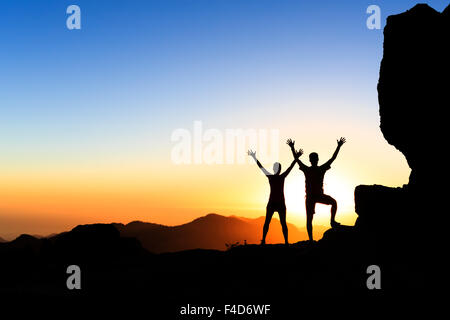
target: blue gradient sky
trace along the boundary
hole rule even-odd
[[[35,180],[17,179],[28,185],[45,178],[46,173],[75,175],[83,170],[94,172],[109,165],[114,169],[146,163],[150,166],[162,166],[170,158],[170,133],[178,127],[191,127],[194,120],[201,120],[210,128],[281,128],[283,137],[300,132],[298,126],[310,126],[320,130],[332,127],[334,122],[343,121],[340,128],[366,129],[384,144],[378,131],[378,118],[376,85],[382,52],[383,30],[367,30],[366,25],[366,8],[373,3],[381,7],[382,29],[387,15],[400,13],[415,5],[416,1],[324,1],[244,0],[76,1],[35,1],[5,0],[0,3],[0,174],[8,177],[1,190],[11,189],[9,183],[20,175],[37,176]],[[80,5],[82,14],[82,29],[70,31],[66,27],[66,7],[71,4]],[[394,161],[391,171],[398,171],[395,166],[403,157],[386,155],[381,151],[380,167],[388,167],[388,161]],[[0,203],[0,214],[6,215],[14,211],[24,212],[30,209]],[[401,165],[402,176],[391,183],[401,185],[407,178],[407,166]],[[448,1],[428,1],[429,5],[441,12]],[[57,212],[56,208],[41,208],[37,211]],[[334,143],[335,135],[324,137]],[[334,144],[326,145],[331,153]],[[201,208],[212,206],[206,202]]]
[[[163,130],[192,119],[219,119],[223,113],[242,112],[241,108],[225,102],[232,100],[252,99],[255,95],[262,100],[286,93],[291,94],[301,88],[311,96],[326,91],[338,92],[351,88],[362,98],[372,98],[375,93],[373,88],[381,55],[382,31],[370,31],[365,26],[365,10],[370,3],[381,6],[383,22],[387,15],[398,13],[413,6],[416,1],[268,1],[264,0],[234,1],[230,0],[98,1],[75,1],[82,8],[82,31],[68,31],[65,26],[65,8],[74,1],[16,1],[1,1],[0,37],[2,44],[0,55],[0,70],[2,137],[10,136],[12,132],[35,132],[32,137],[37,145],[54,139],[53,132],[62,140],[70,137],[71,129],[84,129],[87,136],[100,134],[106,129],[101,123],[117,124],[130,134],[144,122]],[[430,5],[440,11],[445,7],[447,1],[429,1]],[[254,112],[260,108],[243,111]]]
[[[251,99],[255,96],[262,100],[286,93],[291,94],[301,88],[311,95],[330,90],[337,92],[350,88],[363,98],[373,97],[379,62],[381,55],[382,31],[370,31],[365,26],[365,10],[370,3],[381,6],[383,22],[387,15],[398,13],[414,5],[416,1],[269,1],[263,0],[235,1],[231,0],[97,1],[15,1],[1,2],[0,36],[2,43],[0,54],[2,135],[20,130],[36,132],[32,137],[38,143],[45,141],[53,134],[47,125],[55,125],[61,139],[67,137],[70,131],[61,135],[60,126],[81,127],[90,135],[106,128],[96,125],[107,120],[111,123],[128,122],[127,131],[135,130],[134,123],[149,122],[161,129],[192,119],[219,118],[222,113],[241,112],[240,108],[222,101]],[[65,26],[65,8],[74,2],[82,8],[82,31],[68,31]],[[448,1],[429,1],[430,5],[440,11]]]

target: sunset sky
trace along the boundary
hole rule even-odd
[[[217,129],[220,134],[229,129],[279,130],[278,157],[284,170],[293,159],[285,139],[292,137],[305,152],[304,163],[312,150],[319,153],[321,163],[331,157],[340,136],[345,136],[348,141],[325,178],[325,191],[338,200],[338,221],[352,225],[355,220],[353,190],[358,184],[378,184],[398,187],[408,182],[409,169],[403,155],[385,141],[379,129],[378,105],[376,88],[383,43],[382,30],[368,30],[366,7],[374,3],[381,7],[382,29],[388,15],[400,13],[413,6],[415,1],[388,1],[180,0],[140,1],[35,1],[7,0],[0,3],[0,237],[10,239],[22,233],[45,235],[70,229],[79,224],[99,222],[127,222],[139,220],[171,225],[184,223],[208,213],[254,217],[264,215],[269,191],[267,180],[250,159],[247,164],[175,164],[170,157],[176,142],[170,140],[173,132],[181,127],[193,133],[194,121],[201,121],[204,130]],[[286,181],[285,191],[289,222],[305,226],[304,176],[296,167]],[[82,30],[67,30],[66,25],[66,7],[75,3],[81,7]],[[329,224],[329,207],[318,205],[315,224]],[[441,12],[449,1],[428,1],[429,5]],[[273,161],[259,158],[266,168],[272,170]]]

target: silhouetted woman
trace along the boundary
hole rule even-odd
[[[266,240],[266,236],[268,231],[270,222],[275,211],[278,212],[285,242],[285,244],[289,244],[288,239],[288,230],[286,222],[286,209],[284,193],[284,183],[285,179],[294,166],[298,158],[302,155],[303,151],[301,149],[296,153],[296,157],[289,167],[284,173],[280,174],[281,170],[281,163],[275,162],[273,166],[274,174],[272,174],[266,170],[256,158],[256,152],[249,150],[248,155],[252,157],[256,162],[258,166],[268,178],[270,186],[270,195],[266,210],[266,216],[263,231],[263,235],[261,243],[263,246]]]

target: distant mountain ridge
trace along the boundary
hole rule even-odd
[[[133,237],[138,239],[144,248],[155,253],[180,251],[194,249],[211,249],[222,250],[226,249],[226,244],[232,244],[238,242],[243,245],[246,241],[249,244],[259,243],[261,239],[262,229],[265,218],[261,217],[254,219],[231,216],[227,217],[213,213],[196,219],[191,222],[182,225],[170,227],[158,224],[135,221],[128,224],[114,224],[123,237]],[[267,243],[284,243],[280,224],[279,220],[274,218],[271,223],[267,239]],[[294,225],[288,223],[290,242],[296,242],[307,239],[307,234],[305,228],[299,229]],[[316,226],[316,234],[322,234],[327,228],[320,226]]]
[[[251,244],[260,243],[265,216],[254,219],[234,216],[224,216],[211,213],[184,224],[176,226],[167,226],[148,222],[134,221],[127,224],[117,223],[109,224],[119,231],[121,238],[135,238],[141,243],[143,248],[153,253],[174,252],[195,249],[204,249],[225,250],[227,244],[246,243]],[[40,248],[41,240],[47,240],[54,241],[67,232],[47,236],[31,235],[24,234],[9,242],[0,238],[0,243],[10,244],[14,246],[24,246],[25,243],[35,248]],[[267,243],[284,243],[279,219],[273,218],[268,232]],[[293,243],[307,239],[306,228],[298,228],[292,224],[288,223],[289,233],[289,241]],[[315,238],[319,239],[327,228],[323,226],[315,226]]]

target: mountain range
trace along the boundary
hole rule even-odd
[[[110,224],[115,227],[123,238],[136,238],[147,251],[154,253],[174,252],[195,249],[204,249],[225,250],[229,247],[239,244],[254,244],[260,242],[265,217],[254,218],[254,219],[232,216],[228,217],[216,214],[210,214],[196,219],[188,223],[176,226],[167,226],[153,223],[137,221],[131,222],[127,224],[117,223]],[[273,217],[267,238],[267,243],[284,243],[283,237],[279,220]],[[22,235],[9,243],[14,244],[20,244],[24,241],[33,243],[41,243],[33,240],[47,239],[53,241],[67,232],[59,234],[55,234],[45,237],[37,235]],[[294,225],[288,223],[289,235],[290,242],[293,243],[307,239],[306,228],[298,228]],[[323,226],[315,226],[315,238],[319,239],[327,228]],[[6,243],[5,239],[0,239],[0,242]]]
[[[162,225],[137,221],[126,224],[114,224],[123,237],[132,237],[138,239],[144,248],[154,253],[170,252],[201,248],[202,249],[210,249],[223,250],[227,248],[227,245],[240,244],[255,244],[261,241],[262,228],[265,218],[261,217],[254,219],[232,216],[227,217],[216,214],[208,214],[208,215],[198,218],[186,224],[171,227]],[[267,243],[284,243],[284,241],[279,220],[274,218],[272,220],[267,238]],[[291,243],[307,239],[306,228],[298,228],[294,225],[288,223],[289,239]],[[323,233],[328,228],[321,226],[315,226],[316,237],[321,237]]]

